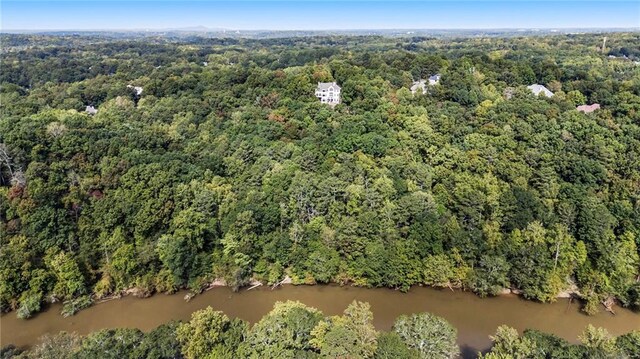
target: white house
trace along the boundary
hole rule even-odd
[[[429,85],[435,85],[439,83],[441,76],[440,74],[436,74],[431,76],[430,76],[428,80],[429,80]]]
[[[315,96],[323,103],[327,103],[333,105],[339,104],[341,101],[340,92],[341,94],[341,88],[336,82],[332,82],[328,83],[319,82],[317,87],[315,91]]]
[[[422,79],[418,80],[420,81],[415,81],[410,88],[412,94],[416,94],[416,92],[420,91],[421,94],[425,94],[427,92],[426,85],[426,80]]]
[[[424,79],[420,79],[417,81],[413,82],[412,86],[410,88],[412,94],[416,94],[416,92],[421,91],[421,94],[426,94],[428,91],[427,85],[430,86],[434,86],[438,84],[440,80],[441,75],[440,74],[436,74],[431,76],[426,80]]]
[[[95,115],[97,113],[97,109],[92,106],[86,106],[85,112],[91,115]]]
[[[547,97],[553,97],[554,95],[555,94],[545,87],[545,86],[537,84],[533,84],[526,87],[535,95],[538,96],[541,94]]]
[[[143,88],[138,86],[128,85],[127,84],[127,88],[130,88],[134,90],[136,94],[136,96],[140,96],[143,91]]]

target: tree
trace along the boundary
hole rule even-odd
[[[502,358],[517,359],[527,359],[533,357],[536,352],[536,346],[534,342],[528,338],[524,337],[519,337],[517,330],[513,328],[503,325],[498,328],[495,335],[491,337],[493,344],[490,352],[480,357],[487,359],[498,359]]]
[[[120,289],[124,289],[128,287],[132,278],[137,272],[137,264],[134,245],[130,243],[127,243],[122,227],[117,227],[109,239],[104,241],[105,251],[111,252],[107,257],[107,266],[108,276],[114,280],[116,288]]]
[[[548,230],[538,222],[532,222],[522,231],[516,229],[511,234],[509,247],[512,252],[510,278],[516,287],[522,290],[525,297],[545,302],[555,301],[558,292],[566,286],[570,275],[574,272],[575,268],[583,264],[586,260],[586,253],[582,242],[577,243],[564,226],[557,225],[553,230]]]
[[[408,316],[400,316],[394,324],[393,329],[400,337],[408,347],[418,352],[421,358],[455,358],[459,355],[460,350],[456,342],[457,338],[457,331],[444,319],[429,313],[421,313]]]
[[[242,357],[259,358],[273,357],[284,358],[298,358],[306,355],[313,350],[310,343],[312,331],[322,318],[322,313],[314,308],[310,308],[299,302],[288,301],[286,302],[276,302],[272,310],[250,329],[240,351]]]
[[[130,355],[131,359],[177,359],[182,357],[181,352],[182,348],[177,338],[177,330],[180,324],[179,322],[173,321],[169,323],[160,325],[160,326],[145,334],[140,343]]]
[[[176,283],[183,284],[197,273],[197,254],[204,248],[206,228],[206,220],[203,214],[190,208],[180,212],[174,219],[173,224],[174,229],[172,235],[164,235],[158,240],[157,249],[159,257],[165,266],[173,273]]]
[[[619,352],[623,355],[625,355],[629,358],[633,358],[640,357],[640,330],[637,330],[617,337],[616,342],[616,346]]]
[[[75,359],[91,359],[95,358],[114,359],[127,358],[137,347],[144,334],[139,329],[106,329],[92,333],[83,339],[80,347],[73,357]]]
[[[416,359],[420,357],[417,351],[409,348],[398,334],[394,332],[382,332],[378,338],[378,346],[374,355],[374,359]]]
[[[478,267],[474,269],[473,273],[470,278],[470,284],[472,289],[481,297],[497,295],[501,290],[509,285],[508,276],[510,265],[505,259],[501,257],[485,255],[486,256],[481,257]]]
[[[523,338],[530,340],[535,348],[536,357],[544,358],[573,359],[583,358],[584,354],[584,349],[579,345],[571,344],[565,340],[550,333],[546,333],[531,329],[526,329],[523,334]]]
[[[6,311],[11,309],[12,303],[22,292],[26,290],[29,283],[27,279],[31,274],[32,264],[29,255],[28,239],[24,236],[16,236],[2,242],[3,249],[0,253],[0,310]],[[38,297],[37,293],[42,288],[34,288],[34,297]],[[37,305],[39,307],[40,301],[39,299]]]
[[[64,359],[73,359],[75,354],[79,350],[82,342],[82,338],[78,334],[74,333],[61,332],[57,334],[47,334],[39,339],[39,344],[30,350],[27,358],[34,359],[57,358]]]
[[[59,253],[51,255],[48,259],[49,266],[56,277],[56,284],[54,288],[54,293],[61,298],[70,299],[77,295],[83,294],[85,291],[84,277],[80,271],[79,266],[71,256],[65,252],[59,252]]]
[[[581,342],[586,349],[586,355],[590,358],[613,358],[620,355],[619,349],[616,346],[616,340],[610,335],[606,329],[602,328],[597,328],[589,324],[585,329],[579,338]]]
[[[320,283],[327,283],[331,281],[338,271],[338,268],[340,263],[338,253],[334,250],[323,246],[312,252],[309,257],[307,263],[307,267],[313,275],[315,280]]]
[[[586,103],[586,96],[583,95],[580,91],[576,90],[573,90],[568,92],[566,96],[568,101],[570,101],[574,107],[575,106],[582,105]]]
[[[368,303],[353,301],[345,310],[343,315],[330,317],[319,322],[312,332],[312,339],[310,343],[313,347],[319,350],[322,356],[335,357],[368,358],[373,357],[377,347],[377,333],[372,323],[373,316]]]
[[[435,255],[433,256],[428,256],[424,261],[424,282],[428,285],[436,287],[451,287],[453,283],[459,283],[460,279],[452,260],[448,255]]]
[[[182,346],[182,353],[187,359],[206,358],[235,358],[237,349],[241,342],[247,330],[247,324],[239,319],[230,319],[220,311],[214,311],[210,306],[205,309],[200,310],[193,313],[189,322],[181,324],[176,331],[177,338]]]

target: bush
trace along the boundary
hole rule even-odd
[[[74,315],[81,310],[86,308],[92,305],[92,300],[90,296],[86,295],[85,296],[81,296],[64,302],[63,307],[61,313],[65,318]]]
[[[31,294],[23,295],[23,298],[21,298],[20,305],[17,311],[17,317],[21,319],[27,319],[31,317],[33,313],[39,312],[41,308],[42,294],[38,293],[34,293],[36,294]]]

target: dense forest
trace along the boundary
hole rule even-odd
[[[27,319],[47,302],[63,301],[66,316],[100,299],[127,293],[143,296],[187,288],[197,294],[216,281],[237,288],[255,281],[276,285],[286,278],[297,284],[333,283],[407,289],[414,285],[459,288],[490,297],[511,288],[531,300],[550,302],[562,292],[582,299],[587,314],[614,303],[633,308],[640,308],[640,67],[638,63],[639,33],[610,34],[603,50],[602,35],[588,34],[535,37],[442,39],[422,37],[323,37],[272,39],[115,39],[74,36],[2,35],[0,85],[0,308]],[[322,352],[326,341],[339,339],[335,331],[347,332],[345,319],[330,319],[313,342],[286,344],[298,351],[311,346]],[[207,312],[216,317],[215,326],[226,328],[219,350],[233,350],[247,325]],[[321,104],[313,93],[318,82],[334,82],[342,86],[342,103],[334,107]],[[441,73],[441,80],[424,94],[411,94],[411,82]],[[142,343],[172,331],[166,328],[144,335],[132,330],[121,337]],[[395,334],[378,337],[378,347],[408,345]],[[537,82],[555,93],[552,98],[534,96],[526,87]],[[602,108],[591,113],[578,112],[575,106],[598,103]],[[321,319],[318,313],[307,311],[309,327]],[[511,340],[543,340],[535,333]],[[182,347],[189,358],[201,345]],[[82,340],[82,347],[91,346],[91,336]],[[91,105],[98,113],[84,112]]]
[[[188,322],[169,322],[147,333],[134,329],[105,329],[82,337],[74,333],[63,332],[42,337],[39,344],[25,352],[10,345],[0,350],[0,359],[96,359],[168,359],[297,358],[456,359],[461,352],[456,342],[457,330],[442,318],[428,313],[398,316],[390,332],[377,332],[372,323],[373,316],[368,303],[354,301],[347,307],[342,315],[326,317],[316,309],[294,301],[276,302],[274,309],[252,326],[237,318],[229,318],[225,314],[210,307],[194,312]],[[579,338],[580,344],[571,344],[561,338],[534,330],[527,330],[521,335],[513,328],[501,325],[492,337],[493,347],[486,353],[464,353],[465,357],[484,359],[628,359],[640,357],[640,330],[617,337],[611,336],[606,330],[588,325]]]

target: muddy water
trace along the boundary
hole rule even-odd
[[[96,305],[69,318],[64,318],[59,314],[61,307],[56,304],[29,320],[18,320],[14,312],[0,317],[0,341],[2,345],[12,343],[19,346],[31,345],[37,342],[37,338],[46,333],[56,333],[60,331],[73,331],[84,334],[103,328],[122,327],[138,328],[146,331],[173,319],[187,320],[192,312],[210,306],[233,317],[238,317],[253,323],[269,311],[276,301],[297,300],[321,310],[328,315],[340,314],[353,299],[370,302],[374,316],[374,323],[378,329],[389,330],[398,315],[426,311],[442,316],[458,329],[458,339],[465,357],[490,346],[489,335],[495,332],[498,325],[507,324],[520,330],[534,328],[553,333],[573,342],[588,323],[606,328],[613,334],[618,335],[640,328],[640,314],[618,308],[616,316],[604,312],[591,317],[579,313],[579,304],[563,300],[550,304],[541,304],[523,300],[514,296],[506,296],[482,299],[470,293],[419,287],[412,288],[407,294],[387,289],[371,289],[331,286],[294,286],[286,285],[279,289],[259,288],[249,291],[245,290],[235,293],[226,288],[217,288],[197,296],[188,303],[183,300],[185,292],[172,295],[158,295],[145,299],[129,297]]]

